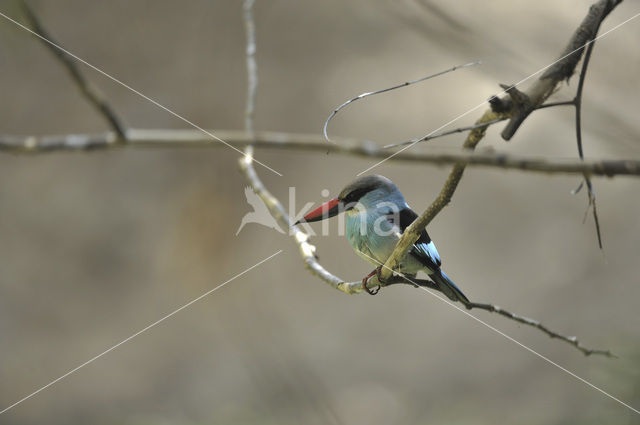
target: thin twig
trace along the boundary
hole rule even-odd
[[[499,314],[510,319],[538,329],[547,334],[549,337],[561,340],[573,346],[582,352],[585,356],[594,355],[603,355],[612,358],[618,358],[609,350],[587,348],[579,342],[578,338],[574,336],[566,336],[550,329],[537,320],[533,319],[510,312],[496,305],[472,302],[466,305],[466,308],[470,310],[475,308]]]
[[[461,68],[477,65],[482,63],[480,61],[476,61],[461,65],[457,65],[443,71],[414,80],[395,85],[391,87],[371,92],[366,92],[346,101],[335,109],[328,117],[323,126],[323,133],[325,140],[331,142],[331,140],[328,136],[328,127],[329,123],[341,109],[354,102],[369,96],[380,94],[400,88],[406,87],[410,85],[430,79]]]
[[[451,130],[423,137],[419,139],[413,139],[408,141],[392,144],[384,145],[383,148],[389,148],[413,144],[420,142],[428,141],[433,139],[445,136],[468,131],[479,128],[484,128],[488,127],[493,124],[503,121],[507,119],[506,117],[502,117],[492,121],[484,123],[475,124],[470,126],[458,128]]]
[[[574,106],[575,104],[576,103],[572,100],[568,100],[570,101],[564,101],[552,102],[546,103],[537,107],[537,109],[542,109],[554,107],[559,106]]]
[[[510,319],[529,326],[539,329],[550,337],[558,339],[568,343],[582,352],[585,356],[594,355],[602,355],[613,358],[617,357],[609,350],[587,348],[579,342],[578,338],[574,336],[567,336],[550,329],[539,321],[528,317],[512,313],[496,305],[486,303],[468,302],[466,303],[461,301],[468,310],[477,309],[481,309],[490,312],[499,314]],[[396,272],[396,274],[392,275],[391,282],[396,283],[401,279],[417,287],[429,288],[440,292],[439,287],[433,282],[429,280],[410,278],[401,273]],[[378,285],[382,287],[389,286],[389,282],[381,283],[376,276],[372,276],[366,286],[374,285]],[[377,262],[384,268],[387,267],[369,256],[372,261]]]
[[[117,134],[118,138],[117,142],[126,143],[127,135],[126,127],[123,122],[118,116],[115,111],[106,100],[102,93],[84,76],[73,59],[53,45],[59,45],[43,26],[39,19],[25,0],[21,2],[26,17],[32,30],[43,38],[50,41],[41,43],[51,51],[61,64],[65,67],[85,98],[89,101],[106,120],[113,131]]]
[[[255,58],[256,50],[256,42],[255,25],[253,15],[253,9],[255,0],[244,0],[243,9],[243,14],[246,36],[246,46],[245,50],[247,73],[247,97],[245,113],[245,131],[250,134],[254,131],[254,127],[253,123],[255,111],[255,100],[258,83],[257,63]]]
[[[603,17],[599,18],[592,33],[592,37],[588,42],[579,76],[579,80],[575,97],[571,100],[546,103],[537,107],[536,109],[548,108],[558,106],[575,106],[575,125],[577,146],[579,157],[584,158],[582,138],[581,122],[582,102],[582,96],[586,74],[596,39]],[[587,212],[593,206],[593,214],[597,237],[598,245],[601,250],[603,249],[602,236],[597,211],[595,193],[592,183],[589,176],[585,175],[583,181],[570,193],[575,194],[579,193],[585,182],[588,189],[588,201]],[[607,13],[604,8],[602,13]]]
[[[600,20],[589,45],[585,53],[575,98],[574,97],[575,115],[576,137],[578,151],[580,159],[584,159],[581,124],[582,100],[583,89],[587,71],[592,52],[595,45],[595,40],[600,24]],[[587,186],[588,206],[593,207],[593,214],[599,248],[603,250],[602,236],[597,211],[595,193],[590,177],[586,174],[583,179]],[[579,192],[581,185],[574,191],[575,194]]]

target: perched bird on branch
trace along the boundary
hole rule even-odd
[[[353,249],[364,259],[378,267],[363,279],[363,286],[368,293],[375,294],[366,285],[367,279],[377,273],[379,279],[381,268],[393,251],[403,232],[418,216],[409,206],[397,186],[388,178],[378,175],[371,175],[358,178],[345,187],[336,198],[330,200],[306,215],[296,223],[320,221],[346,212],[346,235]],[[411,279],[419,270],[427,273],[445,295],[453,301],[460,301],[466,304],[470,301],[455,284],[441,269],[441,260],[435,245],[425,229],[400,264],[400,272]]]

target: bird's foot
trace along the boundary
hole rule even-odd
[[[387,283],[382,279],[381,274],[381,273],[383,266],[384,265],[381,265],[377,267],[375,271],[379,282],[382,283]]]
[[[374,270],[366,276],[364,277],[362,281],[362,285],[364,289],[368,294],[372,295],[376,295],[379,291],[381,287],[380,285],[373,289],[368,288],[367,283],[368,279],[373,276],[376,275],[380,278],[380,267],[378,267],[378,268]]]

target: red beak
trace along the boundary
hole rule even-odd
[[[335,216],[336,215],[341,212],[341,204],[340,199],[336,198],[328,201],[312,211],[306,215],[302,219],[295,223],[296,224],[303,222],[313,222],[318,221]]]

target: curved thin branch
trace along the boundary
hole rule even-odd
[[[573,101],[575,108],[575,115],[576,137],[577,147],[580,159],[584,159],[582,139],[582,127],[581,123],[582,109],[582,97],[585,79],[592,52],[595,45],[595,38],[600,25],[601,19],[594,33],[591,41],[585,53],[575,98]],[[597,210],[595,192],[590,177],[586,174],[583,179],[587,186],[588,206],[593,208],[592,211],[597,236],[598,246],[602,251],[603,245],[599,220]],[[574,193],[578,192],[580,188],[579,186]]]
[[[415,80],[409,81],[386,88],[371,92],[366,92],[346,101],[335,109],[328,117],[323,126],[323,134],[326,141],[333,142],[328,136],[328,127],[329,123],[337,114],[340,110],[352,103],[369,96],[380,94],[421,82],[456,70],[462,68],[477,65],[481,63],[479,60],[461,65],[457,65],[443,71],[438,72],[434,74],[420,78]]]
[[[126,128],[123,122],[119,117],[103,95],[84,75],[80,70],[75,60],[59,49],[54,46],[54,44],[60,45],[44,27],[37,16],[29,6],[25,0],[21,2],[26,17],[32,30],[42,38],[38,38],[46,48],[50,50],[58,61],[65,67],[74,82],[78,87],[83,95],[96,109],[105,119],[111,128],[118,136],[117,142],[125,142],[127,134]],[[47,40],[50,42],[43,42]]]

